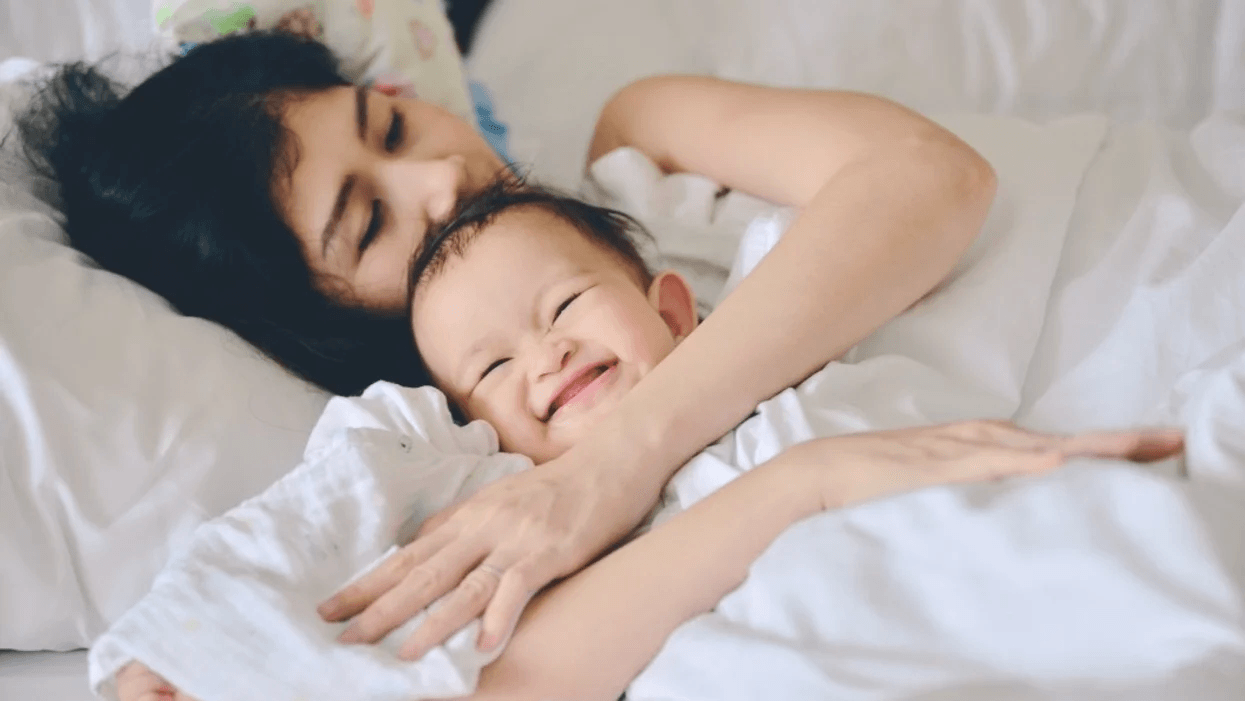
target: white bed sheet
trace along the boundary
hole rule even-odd
[[[18,56],[44,61],[65,61],[81,59],[98,59],[113,53],[142,51],[151,45],[155,38],[151,0],[6,0],[0,4],[0,59]]]
[[[60,652],[22,652],[0,651],[0,698],[4,701],[91,701],[96,698],[87,685],[86,651]]]
[[[841,0],[630,0],[626,3],[573,0],[497,0],[478,36],[471,69],[493,89],[500,116],[510,124],[517,157],[535,162],[537,175],[576,185],[594,114],[611,92],[635,77],[658,72],[692,71],[781,84],[849,87],[883,93],[921,109],[991,111],[1039,117],[1090,110],[1187,126],[1212,110],[1245,106],[1245,0],[1192,0],[1186,3],[1091,0],[1045,3],[992,3],[925,0],[907,5],[906,19],[888,15],[888,4]],[[150,0],[10,0],[0,4],[0,58],[20,55],[46,61],[101,57],[118,50],[142,50],[151,44]],[[84,701],[89,698],[84,653],[0,653],[0,701]],[[1051,22],[1055,6],[1067,6],[1063,22]]]
[[[1189,427],[1188,480],[1178,479],[1176,461],[1154,468],[1084,463],[1038,480],[920,492],[812,519],[785,532],[752,566],[748,580],[710,612],[682,625],[628,692],[629,698],[691,701],[759,698],[1050,700],[1183,699],[1238,701],[1245,697],[1245,569],[1242,565],[1245,461],[1238,436],[1245,417],[1245,265],[1245,213],[1237,155],[1245,146],[1245,120],[1224,115],[1204,121],[1192,134],[1086,116],[1043,125],[997,116],[944,116],[944,123],[993,162],[1000,182],[996,204],[976,244],[940,291],[857,346],[847,363],[836,363],[767,403],[729,438],[692,461],[672,482],[684,506],[790,445],[815,436],[980,417],[1009,418],[1057,431],[1153,424]],[[674,176],[652,184],[652,167],[628,167],[621,151],[597,162],[592,172],[625,210],[661,216],[710,211],[683,196]],[[764,216],[744,237],[742,268],[749,269],[777,237]],[[681,230],[654,225],[659,247]]]

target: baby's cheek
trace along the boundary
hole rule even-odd
[[[664,360],[673,350],[676,344],[674,338],[663,322],[661,325],[648,328],[645,333],[637,337],[636,351],[638,364],[645,368],[646,372]]]
[[[673,348],[673,338],[664,322],[656,312],[648,308],[639,310],[625,309],[615,309],[613,314],[600,316],[596,319],[604,324],[607,334],[616,335],[611,345],[623,361],[633,364],[639,367],[650,368],[666,357]]]

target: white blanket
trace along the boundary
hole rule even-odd
[[[89,657],[91,685],[102,697],[116,699],[115,675],[128,661],[139,660],[199,701],[271,701],[275,699],[366,699],[370,701],[409,701],[465,695],[475,688],[479,670],[494,657],[476,651],[477,622],[472,623],[415,664],[397,659],[397,650],[423,616],[392,632],[379,646],[342,646],[334,640],[345,626],[321,622],[315,606],[377,561],[427,517],[494,480],[531,465],[528,459],[498,452],[496,433],[481,421],[462,428],[451,423],[443,395],[432,389],[407,389],[379,382],[358,398],[331,400],[312,434],[302,464],[262,494],[198,528],[188,549],[175,557],[157,578],[152,591],[95,642]]]
[[[757,415],[682,470],[672,484],[684,508],[795,442],[818,436],[978,417],[1012,418],[1043,429],[1069,430],[1157,423],[1189,426],[1191,482],[1177,478],[1178,460],[1151,470],[1091,460],[1039,480],[929,490],[811,519],[787,531],[755,564],[747,581],[710,613],[682,626],[628,692],[629,699],[1139,699],[1239,699],[1245,696],[1245,430],[1245,222],[1239,211],[1245,196],[1245,131],[1236,119],[1220,115],[1185,137],[1144,126],[1108,125],[1096,119],[1070,120],[1044,127],[996,118],[950,119],[945,122],[987,156],[1000,172],[1000,194],[984,234],[942,291],[862,343],[848,357],[761,406]],[[648,214],[671,187],[630,162],[634,154],[597,166],[598,179],[633,183],[615,202]],[[781,232],[772,218],[748,229],[736,268],[746,270]]]
[[[710,613],[682,626],[628,692],[631,699],[833,698],[856,699],[1238,698],[1245,687],[1245,546],[1242,519],[1245,443],[1233,429],[1245,415],[1244,277],[1236,274],[1245,252],[1245,234],[1236,218],[1245,183],[1222,150],[1245,142],[1236,121],[1206,122],[1190,139],[1142,127],[1110,127],[1098,117],[1042,125],[974,116],[945,121],[989,158],[1000,174],[1000,194],[983,235],[943,289],[807,381],[763,404],[753,418],[679,471],[669,489],[682,509],[792,444],[817,436],[977,417],[1014,417],[1052,430],[1174,422],[1191,425],[1190,481],[1178,478],[1176,463],[1156,469],[1088,462],[1048,477],[1007,484],[934,489],[811,519],[789,530],[757,561],[747,582]],[[420,665],[396,665],[391,648],[341,648],[330,643],[337,629],[314,619],[314,604],[387,550],[402,520],[416,519],[523,462],[491,454],[496,442],[485,427],[454,428],[435,393],[407,394],[379,386],[375,404],[334,403],[317,430],[304,465],[268,492],[204,528],[193,549],[171,564],[148,597],[101,639],[92,652],[92,681],[107,693],[109,676],[127,660],[138,658],[202,701],[284,698],[344,698],[366,680],[368,698],[413,698],[469,690],[484,659],[470,650],[470,627]],[[593,168],[600,195],[651,223],[667,260],[693,268],[701,295],[711,299],[764,256],[793,214],[735,194],[719,200],[711,183],[688,177],[663,178],[639,154],[621,150]],[[729,253],[746,228],[736,261]]]

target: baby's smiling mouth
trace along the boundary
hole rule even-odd
[[[545,421],[551,420],[560,409],[572,401],[585,389],[604,374],[618,365],[616,360],[611,362],[602,363],[584,368],[559,391],[554,397],[545,416]]]

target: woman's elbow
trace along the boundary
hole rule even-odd
[[[992,165],[980,154],[970,149],[971,154],[965,157],[960,194],[969,220],[964,228],[964,238],[963,245],[966,249],[978,235],[983,227],[995,200],[998,188],[998,176]]]
[[[998,179],[997,174],[992,164],[979,153],[966,146],[970,153],[966,155],[964,167],[965,175],[964,196],[979,204],[984,213],[988,211],[996,195],[998,186]]]
[[[993,166],[984,156],[962,141],[952,136],[931,140],[932,149],[926,161],[928,172],[936,174],[934,179],[950,207],[950,211],[954,223],[945,230],[962,239],[959,243],[966,247],[973,241],[984,224],[995,199],[998,187],[998,176]]]

